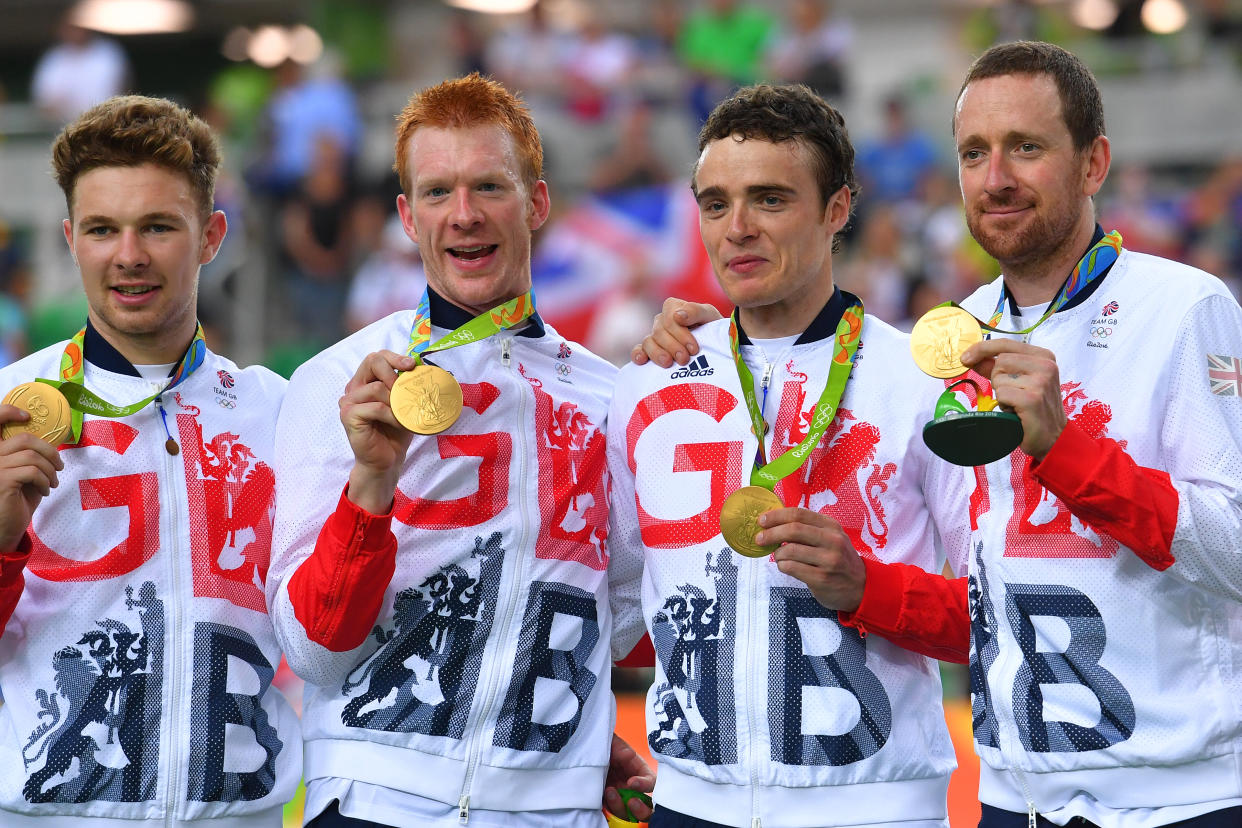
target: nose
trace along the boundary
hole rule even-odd
[[[1016,186],[1009,160],[1004,152],[995,152],[989,156],[984,184],[986,192],[996,193],[1011,189]]]
[[[150,259],[137,231],[132,229],[125,229],[120,232],[115,260],[118,267],[128,271],[134,271],[143,269],[149,264]]]
[[[735,207],[730,211],[727,234],[728,240],[736,244],[741,244],[755,236],[755,229],[750,212],[744,205]]]
[[[473,200],[473,193],[471,189],[462,187],[454,191],[453,200],[452,219],[455,226],[460,229],[467,229],[473,227],[481,222],[482,217]]]

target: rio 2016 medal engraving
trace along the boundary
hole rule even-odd
[[[28,432],[45,440],[53,446],[58,446],[71,431],[71,408],[64,395],[56,388],[45,383],[28,382],[17,386],[8,393],[0,403],[12,405],[29,412],[30,420],[20,423],[6,423],[0,430],[0,438],[6,439],[20,432]]]
[[[461,387],[453,376],[443,369],[433,365],[424,363],[398,377],[390,392],[390,405],[398,422],[412,432],[425,435],[437,434],[450,427],[459,417],[463,407],[463,397]]]
[[[784,505],[773,491],[760,486],[750,485],[736,490],[725,501],[722,507],[720,519],[722,535],[731,548],[742,555],[755,558],[766,557],[776,550],[779,544],[759,545],[755,543],[754,538],[761,528],[757,521],[761,514]]]
[[[947,379],[963,375],[967,370],[960,360],[962,353],[973,344],[982,341],[982,331],[977,320],[962,308],[953,306],[943,306],[931,309],[917,321],[911,332],[910,347],[915,362],[922,371],[936,378]]]

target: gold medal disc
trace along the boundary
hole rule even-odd
[[[923,372],[937,378],[946,379],[959,376],[968,371],[959,358],[972,345],[982,340],[982,331],[977,320],[963,308],[952,306],[934,308],[922,316],[915,324],[911,332],[910,347],[915,362]]]
[[[727,497],[723,505],[720,518],[722,535],[731,548],[738,553],[749,557],[760,558],[768,556],[778,548],[779,544],[759,545],[755,543],[754,538],[761,528],[757,521],[761,514],[784,505],[773,491],[759,486],[750,485],[739,489]]]
[[[0,439],[6,439],[18,433],[27,432],[43,439],[53,446],[59,446],[71,431],[71,408],[65,396],[56,388],[48,384],[32,381],[17,386],[6,395],[0,403],[12,405],[28,412],[31,418],[26,422],[4,424],[0,429]]]
[[[412,432],[425,435],[437,434],[450,427],[460,416],[463,406],[462,388],[454,377],[442,368],[424,363],[412,370],[399,375],[390,392],[390,406],[398,422]]]

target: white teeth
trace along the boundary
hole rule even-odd
[[[153,288],[146,286],[138,286],[134,287],[126,286],[117,286],[115,289],[119,292],[125,295],[138,295],[146,293],[153,289]]]
[[[461,253],[472,253],[479,252],[488,248],[488,245],[478,245],[480,246],[468,247],[461,247],[453,248],[454,251]]]

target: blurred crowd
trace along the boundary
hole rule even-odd
[[[639,25],[606,18],[610,3],[566,3],[556,15],[541,1],[525,14],[496,16],[453,10],[435,40],[452,72],[482,71],[523,93],[545,138],[554,216],[537,238],[534,278],[540,309],[561,331],[614,360],[624,359],[666,294],[716,300],[710,270],[698,242],[697,213],[686,183],[698,125],[713,105],[737,86],[761,80],[804,82],[848,114],[860,111],[850,70],[856,27],[830,0],[793,0],[780,6],[743,0],[709,0],[693,3],[653,3]],[[395,310],[414,306],[424,286],[419,255],[395,218],[396,181],[383,154],[367,150],[389,144],[395,110],[384,76],[403,64],[392,54],[374,7],[328,2],[319,26],[329,50],[310,66],[289,61],[268,70],[247,62],[225,66],[197,107],[223,135],[230,170],[216,196],[230,218],[230,236],[219,259],[203,272],[202,319],[223,352],[239,333],[233,313],[245,263],[258,263],[266,277],[263,345],[267,364],[286,374],[313,351]],[[851,127],[863,193],[836,268],[841,286],[862,296],[869,312],[903,327],[936,302],[963,296],[996,273],[994,263],[969,240],[962,213],[948,136],[928,133],[912,116],[920,90],[902,87],[882,97],[872,131]],[[1242,288],[1242,152],[1236,158],[1192,159],[1175,169],[1148,169],[1117,158],[1108,186],[1096,201],[1103,226],[1121,230],[1127,247],[1184,260]],[[112,41],[67,25],[34,71],[30,98],[50,121],[63,122],[103,96],[133,89],[124,51]],[[40,309],[31,305],[29,231],[5,225],[0,204],[0,365],[66,332],[39,324]],[[1038,17],[1031,3],[1009,2],[989,7],[965,24],[966,50],[1014,35],[1052,37],[1065,29]],[[1239,26],[1222,14],[1208,32],[1236,51]]]

